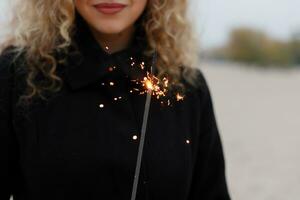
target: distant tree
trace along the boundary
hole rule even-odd
[[[253,64],[261,66],[280,66],[284,67],[287,66],[296,65],[300,66],[300,30],[294,33],[291,38],[287,41],[282,41],[274,39],[268,36],[268,35],[261,31],[245,27],[238,27],[240,28],[233,29],[230,35],[228,43],[225,46],[208,51],[209,58],[221,60],[230,60],[247,63]]]
[[[226,49],[227,53],[226,54],[228,58],[237,61],[261,65],[279,65],[284,66],[288,65],[292,63],[292,56],[290,50],[290,45],[284,42],[279,41],[269,38],[266,34],[261,31],[254,30],[249,28],[245,28],[241,27],[233,30],[230,35],[230,39],[227,45]]]
[[[300,31],[295,33],[294,33],[291,38],[290,42],[289,46],[290,45],[291,52],[293,61],[295,64],[300,65]]]
[[[264,64],[271,65],[283,65],[285,66],[290,65],[293,63],[292,60],[292,55],[290,51],[290,48],[287,42],[278,41],[274,40],[269,40],[264,44],[263,49]]]
[[[261,62],[262,60],[262,45],[266,39],[265,35],[263,33],[251,30],[252,29],[244,28],[239,28],[233,30],[230,35],[230,38],[228,46],[228,54],[229,58],[233,59],[233,60],[246,62],[250,63]]]

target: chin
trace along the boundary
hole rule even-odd
[[[117,34],[123,31],[125,30],[119,27],[113,26],[100,25],[102,26],[97,25],[99,26],[94,27],[96,30],[104,34]]]

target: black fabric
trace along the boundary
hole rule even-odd
[[[78,199],[93,200],[100,199],[111,200],[130,199],[137,156],[140,133],[145,101],[145,96],[129,92],[134,87],[139,87],[130,80],[143,76],[145,72],[137,67],[132,71],[132,56],[137,65],[143,60],[148,68],[151,64],[151,57],[147,58],[141,53],[147,44],[142,32],[137,32],[134,42],[126,49],[108,55],[97,43],[82,21],[77,18],[78,28],[73,38],[81,53],[69,51],[67,64],[58,66],[65,85],[56,95],[50,96],[49,101],[37,101],[25,109],[15,104],[25,86],[24,75],[18,72],[17,68],[21,62],[12,63],[12,54],[2,54],[0,58],[0,139],[0,200],[8,199],[11,194],[15,200],[74,200]],[[212,100],[207,82],[201,71],[196,69],[199,87],[194,87],[182,80],[188,89],[183,101],[172,101],[172,106],[163,106],[160,99],[153,97],[151,101],[142,163],[137,195],[137,200],[226,200],[230,199],[225,176],[225,165],[221,139],[215,118]],[[111,65],[117,66],[116,70],[108,71]],[[113,86],[109,85],[110,80],[114,82]],[[103,103],[103,108],[98,106]],[[137,139],[132,138],[136,135]]]

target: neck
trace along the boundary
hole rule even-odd
[[[110,54],[124,49],[129,46],[133,39],[133,37],[135,30],[135,26],[130,26],[130,27],[119,33],[111,34],[102,33],[96,30],[91,27],[89,27],[93,35],[103,50]]]

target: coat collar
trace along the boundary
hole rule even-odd
[[[65,69],[66,79],[67,83],[71,86],[72,89],[76,90],[98,81],[102,78],[111,74],[109,73],[115,73],[116,70],[110,71],[111,67],[116,67],[112,69],[117,69],[118,75],[132,79],[138,79],[145,76],[151,65],[150,58],[145,56],[143,53],[147,45],[147,42],[145,32],[141,28],[141,26],[137,26],[132,43],[125,49],[110,54],[103,50],[91,33],[84,19],[76,12],[75,25],[75,29],[72,40],[72,44],[67,55],[67,65]],[[144,61],[145,68],[143,70],[138,66]]]

